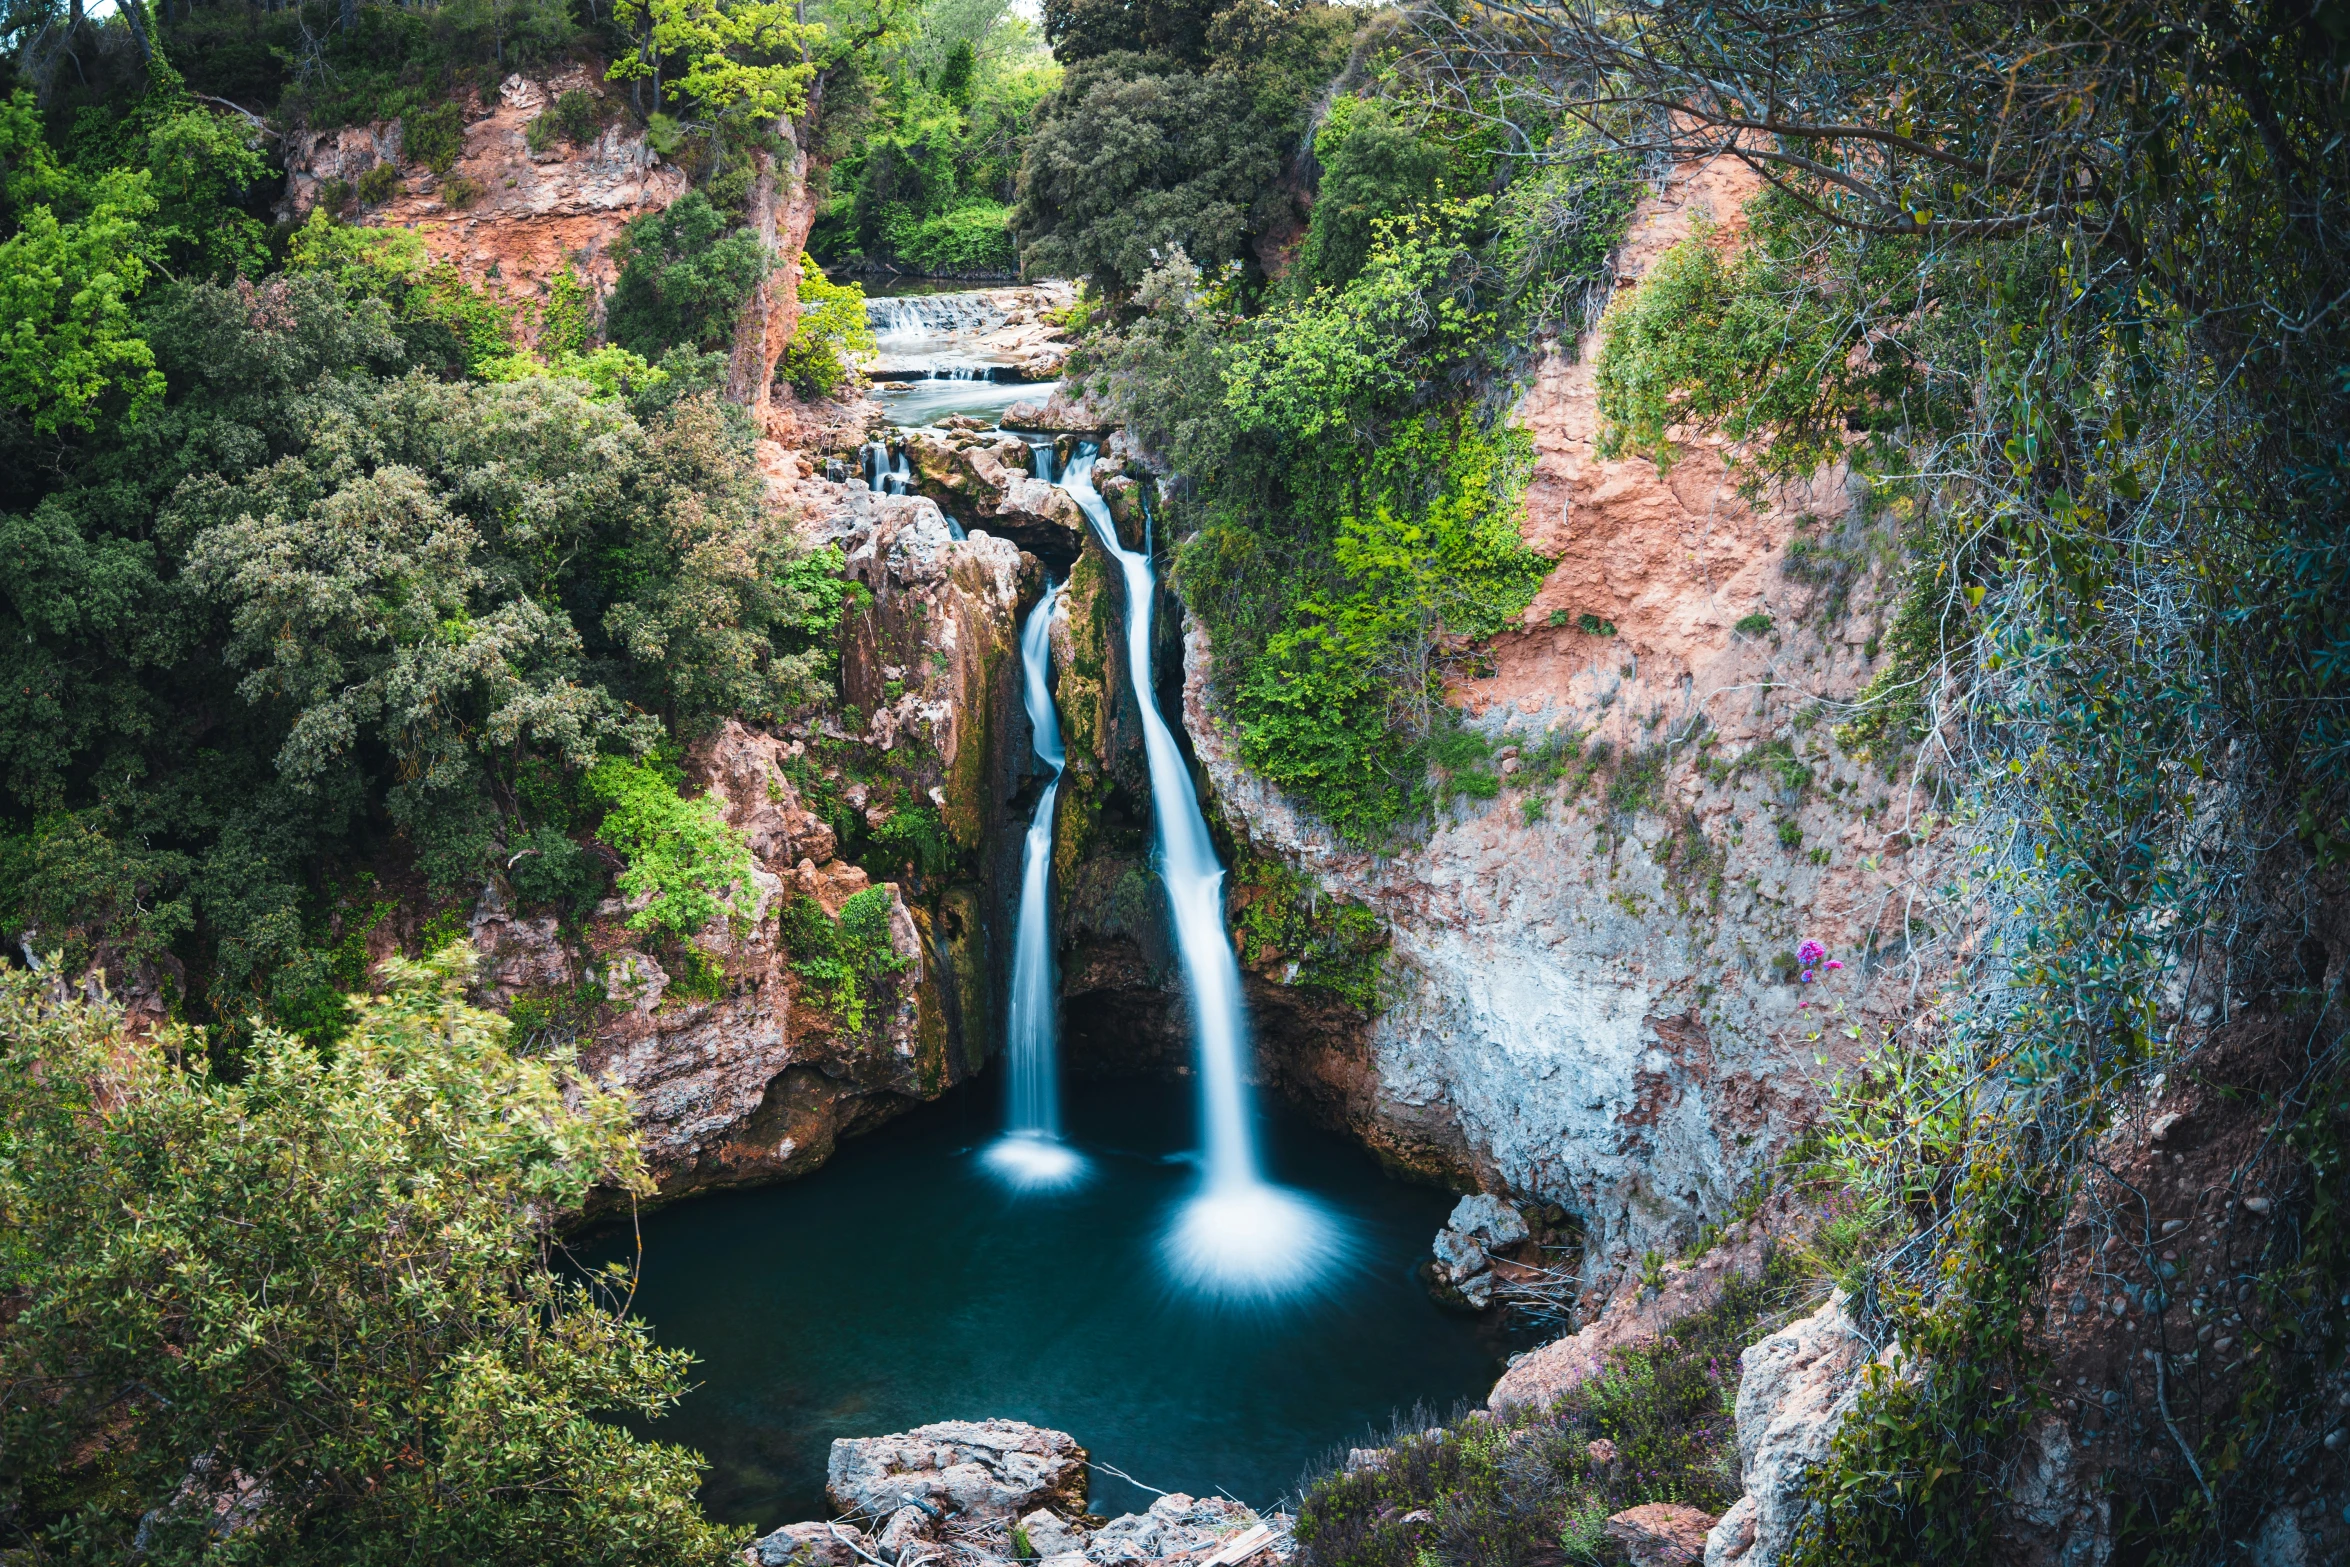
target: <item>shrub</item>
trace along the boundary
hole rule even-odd
[[[456,103],[446,101],[428,108],[412,111],[402,118],[402,154],[407,162],[424,164],[437,176],[446,178],[463,151],[463,129],[460,111]]]
[[[728,340],[740,310],[764,277],[769,260],[754,233],[729,229],[727,220],[700,191],[692,191],[663,211],[632,219],[612,249],[621,268],[605,312],[607,338],[656,363],[672,345],[711,350]]]
[[[1793,1256],[1774,1252],[1757,1278],[1734,1281],[1716,1306],[1674,1324],[1666,1337],[1640,1348],[1610,1352],[1604,1371],[1546,1409],[1515,1408],[1499,1416],[1476,1410],[1433,1434],[1424,1411],[1391,1438],[1377,1463],[1317,1478],[1307,1486],[1297,1513],[1298,1567],[1426,1567],[1430,1561],[1476,1563],[1480,1567],[1532,1567],[1561,1560],[1597,1563],[1611,1559],[1600,1525],[1613,1512],[1648,1502],[1679,1502],[1718,1514],[1739,1494],[1733,1408],[1740,1350],[1767,1331],[1799,1295],[1804,1277]],[[1603,1438],[1616,1449],[1612,1463],[1593,1457],[1590,1444]]]
[[[551,111],[543,111],[528,122],[525,128],[526,145],[532,153],[542,153],[551,149],[558,138],[559,126]]]
[[[1767,612],[1757,611],[1740,618],[1732,627],[1736,634],[1749,637],[1758,637],[1769,633],[1773,628],[1773,619]]]
[[[910,961],[896,952],[890,929],[891,895],[887,886],[873,886],[845,900],[836,919],[828,916],[813,898],[797,898],[783,910],[782,930],[785,947],[793,954],[793,968],[809,985],[815,1000],[838,1019],[848,1034],[861,1034],[868,1025],[870,1004],[878,999],[884,980],[908,967]]]
[[[798,328],[780,363],[779,371],[801,398],[830,396],[854,375],[853,355],[874,348],[862,288],[856,284],[836,285],[827,280],[812,258],[803,254],[798,292],[801,308]]]
[[[486,193],[486,189],[479,181],[466,177],[450,177],[442,183],[442,198],[445,205],[453,210],[464,210]]]
[[[601,104],[595,96],[582,90],[572,89],[559,94],[551,112],[557,126],[564,138],[576,145],[583,145],[595,139],[600,132]]]
[[[364,172],[357,183],[357,195],[362,204],[370,206],[380,205],[400,194],[403,187],[396,168],[389,163],[378,163]]]
[[[711,797],[680,798],[669,773],[647,762],[607,758],[589,771],[584,782],[587,793],[607,807],[596,835],[630,861],[617,880],[620,890],[631,899],[649,895],[650,901],[628,919],[629,929],[689,938],[724,911],[738,921],[747,917],[753,860],[743,836],[727,824]]]
[[[472,958],[462,948],[428,964],[385,964],[386,996],[350,998],[354,1024],[330,1054],[263,1030],[232,1080],[207,1068],[200,1036],[128,1032],[114,1008],[48,1000],[38,976],[0,968],[0,1206],[10,1217],[0,1265],[11,1316],[0,1346],[0,1405],[10,1434],[0,1464],[13,1538],[35,1554],[177,1564],[234,1557],[304,1567],[384,1559],[550,1564],[612,1561],[615,1535],[636,1564],[720,1567],[745,1537],[710,1524],[693,1500],[699,1461],[607,1420],[655,1418],[684,1393],[689,1356],[657,1345],[621,1305],[633,1280],[618,1266],[584,1280],[550,1267],[553,1216],[579,1207],[597,1185],[649,1192],[624,1096],[572,1076],[567,1057],[518,1058],[506,1021],[464,1002]]]

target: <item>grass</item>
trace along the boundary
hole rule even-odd
[[[1815,1269],[1792,1251],[1773,1252],[1759,1278],[1733,1284],[1719,1303],[1676,1324],[1671,1335],[1647,1347],[1613,1352],[1604,1371],[1547,1409],[1516,1409],[1503,1416],[1468,1410],[1437,1430],[1423,1412],[1398,1425],[1376,1462],[1316,1478],[1305,1487],[1297,1518],[1298,1567],[1538,1567],[1611,1560],[1602,1526],[1609,1515],[1648,1502],[1682,1502],[1718,1515],[1740,1494],[1733,1409],[1740,1350],[1778,1325],[1804,1295]],[[1615,1448],[1612,1462],[1591,1449],[1601,1439]]]

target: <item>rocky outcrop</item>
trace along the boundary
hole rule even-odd
[[[1433,1243],[1434,1265],[1437,1281],[1457,1292],[1463,1303],[1480,1311],[1491,1304],[1496,1254],[1515,1247],[1529,1238],[1531,1229],[1517,1209],[1487,1194],[1475,1194],[1461,1198]]]
[[[1693,1567],[1703,1559],[1707,1532],[1716,1520],[1694,1507],[1675,1503],[1646,1503],[1612,1515],[1605,1523],[1606,1536],[1622,1548],[1628,1567]]]
[[[1043,400],[1025,400],[1011,404],[1001,417],[1001,425],[1006,430],[1098,436],[1119,428],[1123,421],[1082,394],[1070,397],[1057,387]]]
[[[1892,587],[1882,535],[1835,476],[1749,506],[1727,480],[1719,449],[1695,439],[1667,477],[1644,459],[1598,457],[1591,345],[1545,358],[1520,410],[1539,456],[1523,519],[1524,538],[1558,560],[1521,629],[1496,637],[1476,678],[1457,680],[1448,697],[1492,748],[1490,798],[1460,797],[1418,842],[1375,854],[1347,844],[1250,773],[1210,689],[1211,648],[1196,625],[1185,643],[1188,734],[1241,857],[1276,861],[1379,921],[1389,937],[1375,1014],[1339,1034],[1303,1038],[1261,1024],[1260,1069],[1397,1161],[1461,1184],[1561,1205],[1580,1218],[1595,1286],[1651,1251],[1679,1251],[1814,1113],[1834,1072],[1917,1004],[1928,930],[1911,923],[1908,891],[1936,874],[1935,809],[1904,768],[1839,750],[1832,717],[1871,675]],[[1732,220],[1741,191],[1710,172],[1643,204],[1624,262],[1628,278],[1704,212]],[[1800,984],[1795,952],[1805,939],[1822,941],[1841,966]],[[1260,972],[1260,997],[1283,982]]]
[[[827,1470],[827,1495],[844,1512],[883,1519],[910,1505],[935,1517],[948,1515],[967,1520],[1005,1522],[1046,1506],[1082,1515],[1088,1481],[1087,1452],[1067,1434],[1013,1420],[947,1421],[880,1437],[838,1439],[832,1444]]]
[[[1801,1488],[1809,1467],[1825,1458],[1833,1435],[1858,1398],[1857,1371],[1870,1354],[1846,1313],[1841,1291],[1813,1313],[1745,1349],[1735,1411],[1744,1494],[1713,1527],[1705,1544],[1705,1567],[1773,1567],[1789,1543],[1808,1503]]]
[[[609,250],[624,223],[645,212],[662,210],[686,191],[686,176],[651,149],[643,135],[617,123],[603,123],[585,145],[556,142],[542,153],[530,150],[527,128],[563,91],[581,91],[601,100],[609,89],[597,70],[576,68],[546,80],[515,76],[487,100],[470,93],[457,100],[463,120],[461,153],[445,176],[415,160],[398,121],[293,133],[286,143],[287,186],[278,215],[300,222],[331,182],[351,190],[379,164],[395,170],[396,184],[388,198],[359,212],[358,222],[414,232],[433,256],[453,264],[468,281],[523,304],[537,299],[552,276],[569,267],[600,293],[617,274]]]
[[[1066,571],[1083,547],[1088,524],[1068,491],[1033,474],[1028,445],[1016,436],[999,433],[958,432],[952,433],[910,432],[901,445],[912,472],[912,488],[929,497],[967,530],[985,530],[1035,555],[1056,573]]]
[[[875,497],[856,486],[825,486],[799,521],[812,538],[841,548],[844,571],[864,593],[861,610],[844,619],[840,680],[853,726],[832,718],[772,730],[730,721],[688,756],[688,774],[752,850],[752,887],[688,944],[666,944],[631,928],[634,905],[609,900],[572,942],[552,915],[518,913],[501,887],[487,889],[471,921],[485,995],[517,1016],[575,1041],[582,1068],[631,1091],[647,1163],[663,1195],[798,1175],[826,1160],[838,1140],[939,1094],[981,1067],[990,1048],[997,958],[986,937],[1004,897],[1002,812],[1019,771],[1017,618],[1037,587],[1034,561],[1000,538],[952,539],[936,506],[918,497]],[[811,981],[788,937],[785,910],[804,901],[818,929],[874,887],[885,894],[889,952],[846,993],[835,980]],[[836,822],[856,829],[857,843],[843,843]],[[903,815],[911,831],[887,831]]]
[[[1197,1567],[1237,1567],[1252,1560],[1289,1556],[1287,1531],[1269,1526],[1251,1510],[1230,1498],[1163,1494],[1145,1511],[1105,1521],[1086,1513],[1089,1455],[1069,1434],[1012,1420],[946,1421],[895,1434],[835,1440],[828,1463],[827,1497],[843,1514],[875,1524],[871,1534],[837,1523],[792,1524],[759,1539],[746,1553],[746,1560],[767,1567],[851,1567],[840,1555],[844,1550],[868,1567],[911,1567],[926,1560],[950,1567],[1007,1567],[1013,1559],[1033,1559],[1057,1567],[1137,1567],[1141,1564],[1182,1562]]]

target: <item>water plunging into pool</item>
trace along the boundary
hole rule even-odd
[[[1051,687],[1050,626],[1060,589],[1056,584],[1030,614],[1021,636],[1024,705],[1031,723],[1033,752],[1053,772],[1034,808],[1024,845],[1007,1031],[1008,1129],[987,1152],[987,1164],[1016,1189],[1035,1190],[1067,1185],[1083,1177],[1085,1161],[1062,1140],[1056,1043],[1057,1007],[1050,894],[1056,801],[1065,762]]]
[[[1164,1258],[1177,1279],[1203,1292],[1238,1298],[1277,1298],[1314,1289],[1344,1261],[1348,1243],[1344,1224],[1309,1196],[1270,1183],[1263,1177],[1248,1080],[1249,1040],[1239,969],[1223,922],[1222,867],[1215,854],[1189,771],[1157,705],[1151,658],[1154,579],[1148,538],[1138,552],[1124,549],[1106,504],[1091,480],[1099,449],[1086,442],[1069,464],[1061,484],[1082,508],[1105,550],[1119,563],[1126,588],[1128,669],[1141,719],[1151,791],[1155,860],[1167,893],[1191,1016],[1199,1078],[1205,1165],[1200,1188],[1182,1207],[1163,1243]]]

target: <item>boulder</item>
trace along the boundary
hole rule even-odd
[[[963,1520],[1009,1520],[1045,1506],[1081,1514],[1087,1492],[1087,1453],[1069,1434],[1010,1420],[942,1422],[879,1437],[835,1440],[828,1461],[827,1494],[843,1512],[886,1519],[910,1504]]]
[[[1808,1468],[1826,1457],[1831,1438],[1858,1397],[1857,1369],[1868,1358],[1867,1346],[1844,1311],[1845,1295],[1840,1291],[1818,1310],[1744,1350],[1735,1415],[1745,1493],[1712,1528],[1705,1547],[1705,1567],[1773,1567],[1787,1546],[1807,1504],[1801,1489]]]
[[[1517,1208],[1492,1195],[1479,1193],[1460,1198],[1447,1222],[1447,1229],[1478,1239],[1489,1250],[1499,1250],[1526,1240],[1530,1233],[1529,1226]]]
[[[1183,1493],[1170,1493],[1156,1499],[1146,1513],[1123,1515],[1095,1531],[1086,1549],[1087,1559],[1097,1567],[1117,1567],[1209,1550],[1260,1522],[1255,1512],[1226,1497],[1195,1498]]]
[[[1608,1537],[1624,1547],[1629,1567],[1692,1567],[1704,1557],[1708,1531],[1715,1522],[1714,1517],[1686,1504],[1650,1502],[1610,1516],[1604,1527]]]
[[[1087,1532],[1077,1528],[1049,1509],[1039,1508],[1020,1519],[1020,1527],[1033,1554],[1046,1559],[1083,1553],[1088,1539]]]
[[[868,1567],[858,1553],[878,1554],[878,1543],[853,1525],[811,1521],[786,1525],[754,1541],[744,1554],[744,1559],[756,1567]]]

